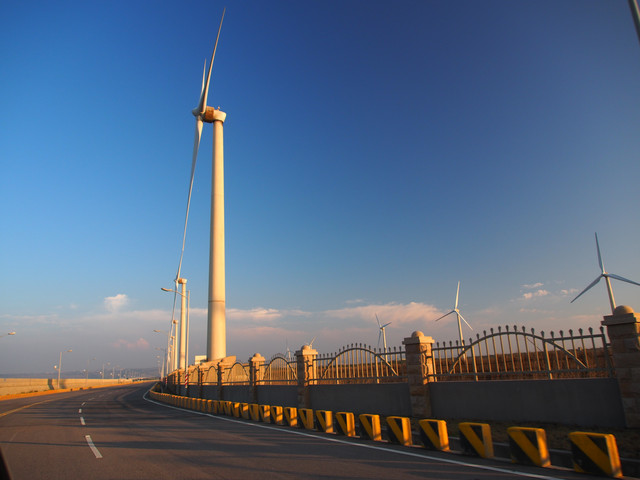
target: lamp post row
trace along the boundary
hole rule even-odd
[[[188,349],[189,339],[189,321],[190,291],[186,290],[187,279],[183,278],[178,278],[177,283],[181,286],[180,291],[161,287],[162,291],[174,293],[181,296],[181,309],[180,320],[174,336],[172,333],[176,320],[172,318],[172,324],[170,332],[166,332],[154,329],[154,332],[167,334],[168,338],[167,353],[166,371],[162,373],[166,376],[171,371],[178,369],[184,369],[187,367],[189,355]]]

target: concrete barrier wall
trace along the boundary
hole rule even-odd
[[[0,396],[7,395],[37,392],[58,390],[58,383],[57,379],[10,378],[9,378],[0,379]],[[119,380],[105,379],[60,379],[60,389],[76,389],[100,386],[112,385],[122,383],[129,383],[132,381],[123,379]]]
[[[261,385],[257,387],[257,404],[276,405],[284,407],[298,407],[298,393],[297,386],[279,385]]]
[[[557,379],[551,380],[459,382],[437,382],[429,384],[433,418],[449,418],[515,422],[538,422],[568,424],[589,427],[594,426],[624,428],[625,420],[617,379],[613,378],[591,378],[587,379]]]
[[[617,380],[613,378],[590,378],[582,379],[526,380],[510,380],[471,382],[433,382],[428,385],[432,418],[471,419],[480,421],[537,422],[577,425],[584,427],[624,427],[625,421]],[[413,416],[408,383],[380,384],[307,385],[305,396],[310,403],[306,406],[315,410],[346,411],[357,414],[374,413],[386,416]],[[255,387],[255,399],[253,389],[250,385],[222,386],[222,398],[229,401],[300,408],[298,386],[260,385]],[[217,400],[219,388],[191,386],[188,396]]]
[[[311,409],[318,410],[345,411],[352,412],[357,415],[363,413],[375,413],[387,416],[411,416],[411,406],[409,392],[409,387],[407,383],[392,383],[388,384],[362,384],[332,385],[314,385],[309,387]]]
[[[251,387],[247,385],[231,385],[223,387],[223,399],[229,401],[244,403],[252,403],[253,401],[251,397],[252,396]]]

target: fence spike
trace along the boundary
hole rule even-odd
[[[544,338],[545,335],[543,330],[542,332],[541,330],[540,335],[540,336]]]
[[[506,325],[506,332],[509,332],[509,325]]]
[[[487,337],[485,336],[487,336],[486,330],[483,330],[483,336]]]
[[[580,327],[578,331],[581,336],[583,333],[583,329]]]
[[[534,336],[535,334],[535,329],[533,328],[531,328],[531,332]]]
[[[525,333],[526,333],[526,328],[523,324],[522,328],[522,332]]]
[[[594,334],[593,333],[593,329],[594,328],[590,327],[588,329],[590,335]]]
[[[569,335],[572,336],[573,336],[573,329],[569,329]]]

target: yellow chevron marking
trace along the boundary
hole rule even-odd
[[[600,434],[585,432],[571,432],[569,435],[570,441],[575,445],[601,469],[605,473],[613,477],[621,477],[622,473],[616,441],[614,436],[610,434]],[[592,439],[599,438],[604,439],[607,451],[603,451]],[[584,470],[577,465],[574,458],[574,470],[584,472]],[[589,474],[594,472],[585,472]]]
[[[336,418],[338,423],[340,427],[340,433],[343,433],[347,436],[351,437],[355,436],[355,427],[354,414],[350,412],[336,412]]]
[[[550,466],[550,460],[547,446],[545,430],[538,428],[516,427],[509,427],[506,432],[520,448],[533,464],[542,467],[546,467]],[[536,440],[536,445],[531,440],[529,435],[534,435]],[[512,460],[516,463],[516,458]]]
[[[449,440],[446,422],[443,420],[424,419],[419,421],[419,425],[422,430],[427,436],[435,448],[442,451],[449,451]],[[437,432],[434,428],[434,424],[437,429]]]

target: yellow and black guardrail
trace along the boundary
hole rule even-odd
[[[491,436],[490,426],[485,423],[463,422],[458,424],[460,435],[460,440],[463,451],[466,455],[477,456],[483,458],[490,458],[494,456],[493,444]]]
[[[360,437],[375,441],[381,441],[382,439],[380,419],[380,416],[375,414],[362,414],[358,416],[359,422],[359,429]]]
[[[303,408],[274,406],[227,401],[191,398],[152,391],[148,391],[151,398],[179,407],[217,415],[235,416],[243,419],[314,430],[330,434],[336,434],[382,442],[381,416],[376,414],[361,414],[357,416],[350,412],[336,412]],[[615,437],[610,434],[583,432],[573,432],[569,434],[574,470],[578,472],[618,478],[622,477],[622,470]],[[551,466],[545,430],[538,428],[520,427],[514,426],[507,429],[509,440],[509,450],[512,462],[543,467]],[[463,422],[458,424],[460,435],[460,445],[463,453],[489,459],[494,456],[490,425],[485,423]],[[451,451],[446,421],[435,419],[420,419],[417,424],[421,444],[426,450]],[[391,416],[385,418],[387,441],[409,447],[414,446],[411,419],[407,417]]]
[[[354,414],[350,412],[336,412],[336,433],[342,435],[351,437],[355,437],[356,435]]]
[[[542,467],[548,467],[551,465],[545,430],[538,428],[516,427],[508,427],[507,432],[509,439],[510,454],[513,463],[517,463]]]
[[[443,420],[429,419],[423,419],[418,422],[420,430],[420,435],[421,441],[424,447],[431,450],[444,451],[450,451],[448,432],[446,422]]]
[[[271,423],[271,409],[270,405],[259,405],[259,412],[260,420],[265,423]]]
[[[257,404],[249,404],[248,409],[249,407],[249,415],[251,420],[255,421],[259,421],[260,419],[260,412],[259,405]]]
[[[297,417],[297,408],[295,407],[284,407],[284,416],[286,424],[290,427],[296,427],[298,426]]]
[[[315,430],[315,422],[314,413],[312,409],[308,408],[300,408],[296,411],[298,412],[299,424],[300,428],[311,430]]]
[[[572,451],[574,470],[578,472],[599,475],[603,475],[616,478],[622,477],[622,471],[616,441],[614,436],[610,434],[603,434],[583,432],[573,432],[569,434]]]
[[[283,407],[279,406],[271,406],[271,419],[272,423],[278,425],[284,425]]]
[[[317,430],[326,433],[333,433],[334,431],[333,412],[325,410],[315,410]]]
[[[405,446],[410,446],[413,444],[412,437],[412,430],[410,420],[408,417],[390,416],[386,418],[387,427],[387,438],[389,442]]]

